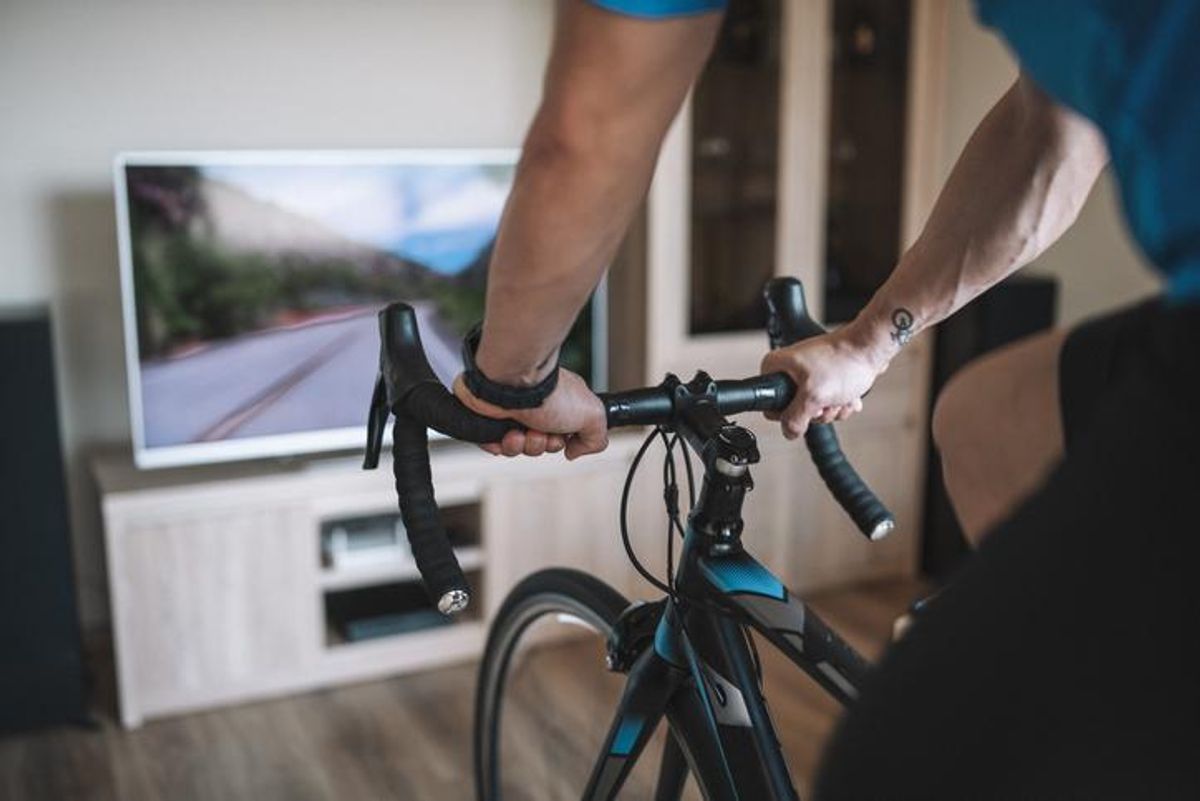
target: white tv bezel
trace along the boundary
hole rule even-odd
[[[113,166],[127,386],[134,462],[139,469],[147,469],[309,455],[361,449],[365,443],[365,419],[370,398],[363,398],[364,425],[351,427],[155,447],[148,447],[145,442],[140,363],[126,176],[127,166],[222,165],[493,164],[515,166],[521,152],[516,148],[446,149],[409,149],[351,150],[229,150],[127,151],[114,156]],[[600,283],[592,300],[593,385],[597,390],[604,389],[608,359],[606,334],[607,302],[606,281]]]

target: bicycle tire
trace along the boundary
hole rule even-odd
[[[504,689],[512,658],[518,649],[522,636],[533,623],[547,615],[570,615],[588,624],[601,636],[607,638],[620,614],[629,606],[629,601],[606,583],[579,571],[562,568],[553,568],[537,572],[522,580],[508,595],[493,621],[480,670],[476,693],[474,739],[474,763],[476,794],[478,801],[502,801],[501,766],[497,758],[504,700]]]

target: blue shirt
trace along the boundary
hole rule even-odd
[[[981,21],[998,29],[1013,47],[1024,70],[1051,95],[1095,122],[1105,137],[1120,188],[1124,211],[1133,235],[1153,263],[1166,275],[1168,296],[1177,301],[1200,302],[1200,2],[1188,0],[976,0]]]
[[[632,16],[652,19],[676,16],[700,14],[723,9],[727,4],[727,0],[590,0],[593,4],[612,11]]]
[[[1177,301],[1200,303],[1200,3],[1195,0],[976,0],[980,19],[1006,37],[1026,73],[1056,100],[1092,119],[1106,139],[1132,235],[1166,279],[1168,296]],[[722,8],[726,0],[592,0],[596,5],[621,13],[650,18],[702,13]]]

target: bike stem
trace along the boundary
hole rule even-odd
[[[704,471],[700,495],[689,517],[690,528],[703,538],[705,549],[711,556],[741,551],[741,536],[743,528],[742,509],[746,494],[754,488],[749,467],[761,459],[752,431],[729,420],[718,412],[715,382],[705,372],[698,372],[690,382],[683,383],[671,375],[667,381],[672,390],[675,413],[679,421],[678,429],[687,443],[699,456],[704,466]]]

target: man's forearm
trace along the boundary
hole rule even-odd
[[[904,255],[892,275],[847,330],[847,336],[858,341],[876,363],[884,366],[913,335],[944,319],[984,291],[1038,256],[1073,223],[1108,158],[1100,134],[1083,118],[1057,106],[1027,79],[1021,78],[980,123],[957,162],[918,240]]]
[[[579,0],[561,0],[542,103],[527,139],[490,265],[486,313],[476,363],[488,378],[510,385],[534,384],[552,369],[558,347],[613,256],[647,188],[664,135],[706,59],[720,23],[720,14],[713,13],[650,21],[614,14]]]
[[[485,374],[499,382],[518,385],[535,383],[553,367],[558,348],[615,253],[649,182],[656,146],[643,146],[640,158],[611,152],[578,152],[552,142],[541,142],[535,125],[527,146],[494,252],[490,271],[484,337],[476,360]]]

